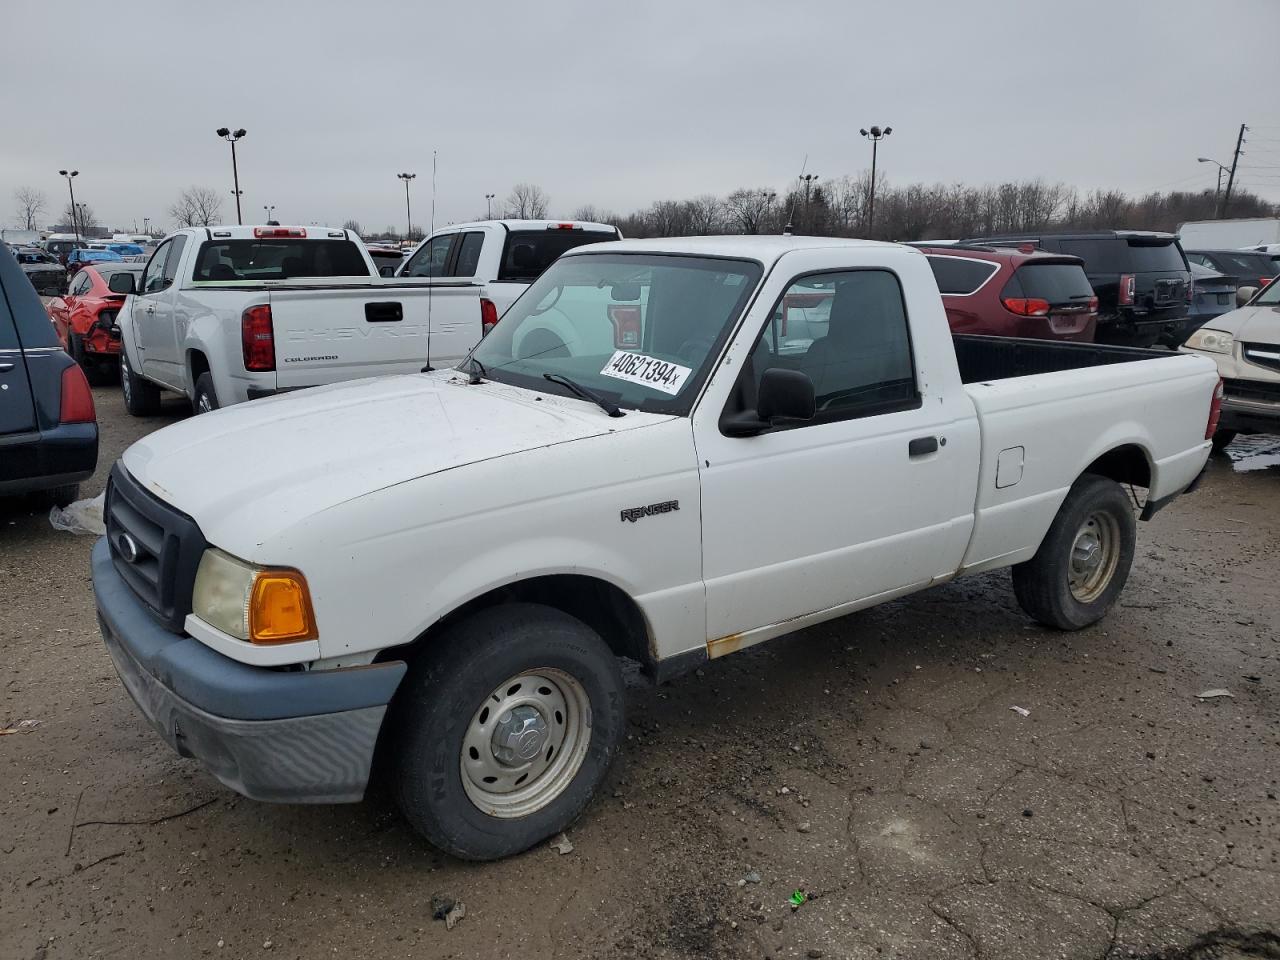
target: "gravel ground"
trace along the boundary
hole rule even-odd
[[[6,658],[0,728],[38,721],[0,739],[0,958],[213,957],[627,957],[794,958],[1280,957],[1280,640],[1280,440],[1256,438],[1213,462],[1205,486],[1141,527],[1136,566],[1119,605],[1101,625],[1069,636],[1037,628],[1016,607],[1006,574],[984,574],[732,655],[665,687],[632,686],[628,743],[604,790],[572,830],[570,854],[545,846],[497,865],[453,862],[413,836],[381,790],[354,807],[267,806],[238,798],[159,742],[123,692],[97,634],[87,567],[90,539],[57,532],[26,502],[0,501],[0,646]],[[100,470],[84,492],[99,493],[108,467],[130,441],[187,413],[176,400],[154,421],[128,418],[115,388],[95,390],[104,435]],[[451,931],[430,915],[435,893],[464,901],[467,916]],[[1232,698],[1197,699],[1208,688],[1227,688]]]

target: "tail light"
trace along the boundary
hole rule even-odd
[[[1090,313],[1097,313],[1099,306],[1099,298],[1096,296],[1092,296],[1088,302],[1088,308]]]
[[[482,336],[486,336],[494,327],[498,323],[499,317],[494,302],[483,297],[480,302],[481,310]]]
[[[1136,279],[1135,275],[1129,275],[1121,275],[1118,294],[1118,304],[1122,306],[1129,306],[1134,304],[1136,292]]]
[[[275,370],[274,335],[270,305],[262,304],[249,307],[242,313],[242,350],[245,370],[262,372]]]
[[[1205,440],[1211,439],[1217,431],[1220,420],[1224,393],[1223,381],[1220,377],[1214,390],[1205,431]]]
[[[307,234],[305,228],[297,227],[254,227],[254,234],[255,238],[306,238]]]
[[[1036,298],[1005,298],[1002,302],[1006,309],[1013,313],[1021,316],[1036,317],[1047,316],[1050,310],[1050,305],[1047,300]]]
[[[608,315],[614,330],[614,345],[616,349],[635,350],[640,348],[641,326],[641,308],[637,305],[610,304],[608,308]]]
[[[61,393],[59,423],[90,423],[96,421],[96,414],[92,394],[84,372],[78,364],[72,364],[63,370],[61,381]]]
[[[1261,287],[1265,287],[1266,285],[1270,283],[1273,278],[1263,277],[1258,279]]]

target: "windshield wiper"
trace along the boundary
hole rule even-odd
[[[544,379],[562,385],[581,398],[595,403],[611,417],[620,417],[626,414],[615,404],[599,394],[577,383],[565,375],[549,373],[543,373]]]
[[[472,355],[468,355],[464,362],[468,365],[467,370],[469,374],[468,385],[477,385],[481,383],[481,376],[487,376],[487,371],[483,364]]]

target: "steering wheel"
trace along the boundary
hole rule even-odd
[[[701,357],[705,356],[711,349],[714,341],[704,338],[693,338],[683,342],[675,354],[692,365],[696,365]]]

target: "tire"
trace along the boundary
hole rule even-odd
[[[1101,619],[1124,587],[1132,563],[1136,542],[1136,526],[1131,501],[1119,484],[1103,476],[1085,474],[1074,483],[1033,559],[1012,567],[1013,590],[1022,609],[1039,623],[1061,630],[1078,630]],[[1087,553],[1099,559],[1092,562],[1082,554]]]
[[[389,715],[393,787],[400,808],[411,825],[436,847],[463,860],[492,860],[516,854],[567,828],[581,814],[606,774],[624,731],[624,687],[617,660],[600,636],[580,621],[551,607],[515,602],[486,609],[448,629],[411,666]],[[498,747],[494,736],[513,732],[510,720],[522,710],[533,729],[520,730],[514,746]],[[480,782],[486,773],[501,773],[509,794]],[[503,709],[513,699],[529,697],[536,706],[515,704],[513,713]],[[520,751],[532,760],[509,754],[507,766],[497,756],[503,749]],[[515,789],[531,770],[534,777]],[[491,714],[490,698],[499,698]]]
[[[68,345],[67,352],[76,363],[88,374],[88,365],[82,337],[69,329],[68,331]]]
[[[210,373],[206,372],[199,375],[196,381],[192,403],[193,413],[198,414],[212,412],[220,407],[213,381]]]
[[[122,393],[126,409],[132,416],[143,417],[156,416],[160,411],[161,392],[159,387],[135,373],[130,366],[126,351],[122,348],[120,354],[120,377]]]
[[[1222,452],[1233,442],[1237,435],[1237,431],[1229,429],[1220,429],[1215,432],[1211,440],[1212,448],[1214,452]]]

